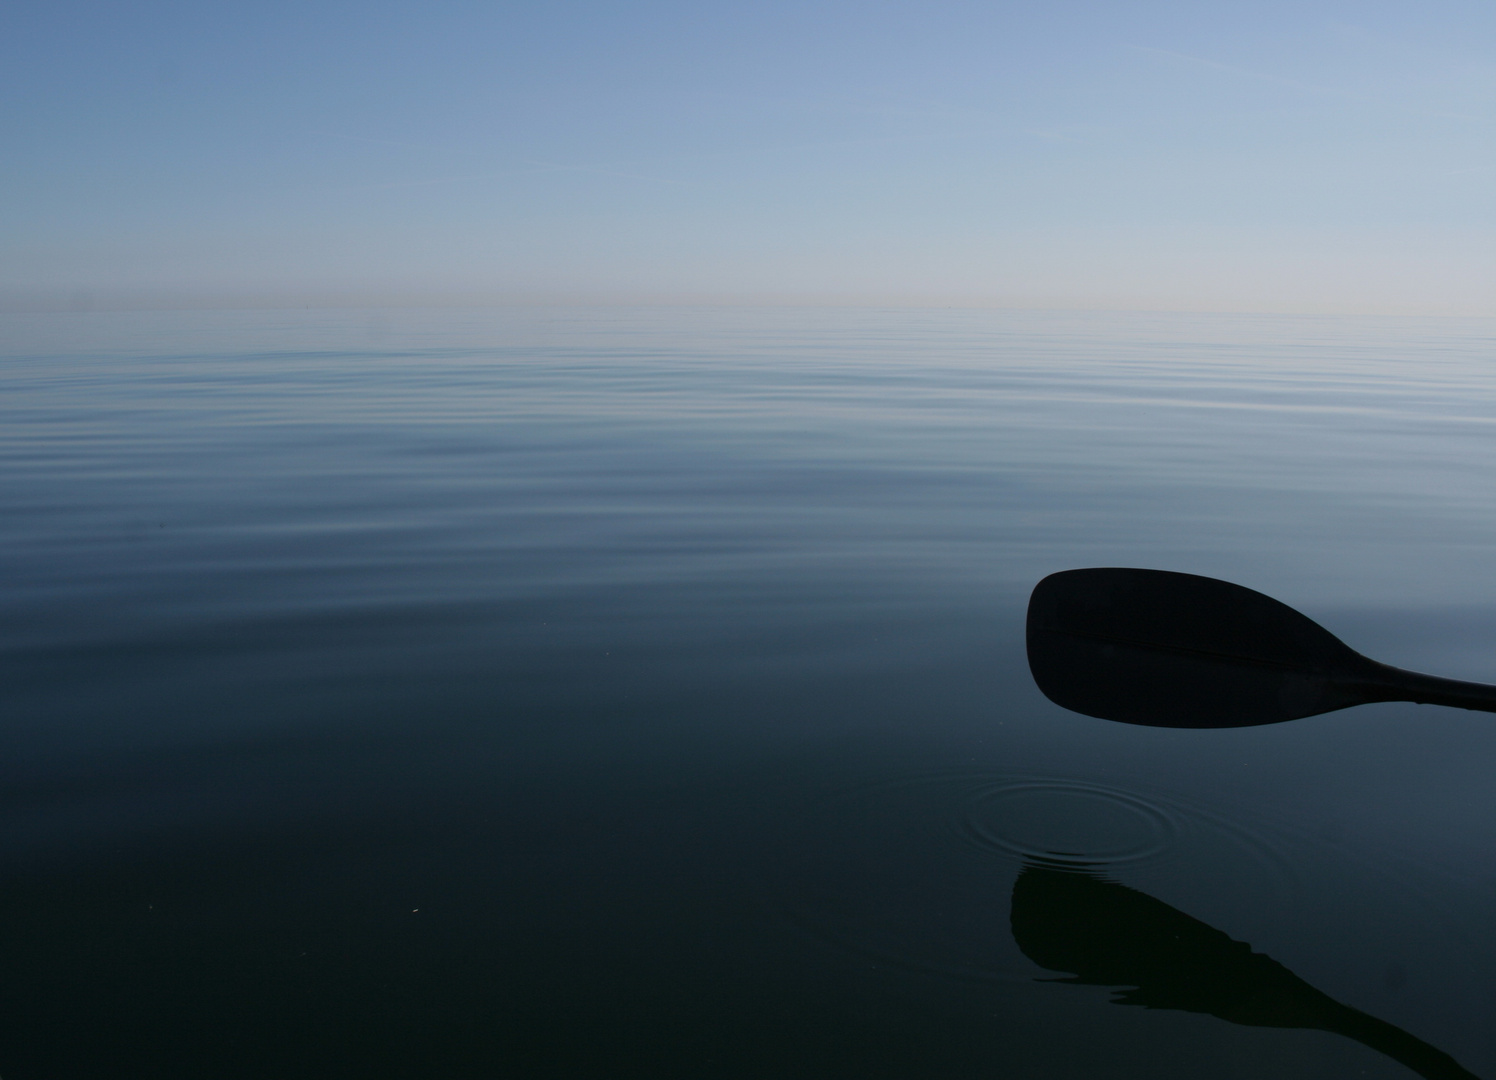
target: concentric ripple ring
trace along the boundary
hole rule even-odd
[[[973,789],[962,802],[958,826],[966,839],[982,847],[1026,859],[1098,868],[1123,865],[1154,858],[1174,845],[1180,829],[1174,814],[1133,794],[1090,783],[1067,780],[1030,780],[1005,782]]]

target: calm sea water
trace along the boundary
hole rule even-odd
[[[478,310],[0,315],[0,776],[0,1076],[24,1078],[645,1076],[1393,1077],[1417,1074],[1297,985],[1415,1040],[1414,1069],[1496,1076],[1496,717],[1385,704],[1254,730],[1181,731],[1113,725],[1052,706],[1028,678],[1021,631],[1028,592],[1045,573],[1089,564],[1157,567],[1227,578],[1279,597],[1376,659],[1438,674],[1496,682],[1496,322],[915,311]],[[1243,942],[1281,968],[1249,1003],[1206,1000],[1233,993],[1228,942]],[[1066,951],[1080,949],[1117,970],[1091,978]]]

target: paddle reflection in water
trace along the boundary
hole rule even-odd
[[[1430,1080],[1473,1080],[1473,1075],[1445,1053],[1393,1025],[1338,1002],[1314,988],[1273,959],[1153,897],[1082,868],[1044,865],[1028,862],[1017,877],[1012,894],[1011,922],[1014,938],[1025,955],[1041,967],[1070,975],[1064,982],[1121,988],[1112,999],[1119,1004],[1208,1014],[1240,1025],[1322,1030],[1346,1036],[1384,1054]]]

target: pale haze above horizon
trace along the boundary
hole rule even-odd
[[[1445,0],[1423,3],[1057,3],[256,4],[62,3],[13,7],[1,35],[0,306],[8,309],[239,304],[464,303],[551,301],[868,303],[1496,316],[1496,4]]]

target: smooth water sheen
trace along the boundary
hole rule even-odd
[[[1169,999],[1042,964],[1130,919],[1211,928],[1268,956],[1307,985],[1487,1077],[1496,1077],[1496,716],[1384,704],[1263,728],[1195,732],[1111,724],[1052,706],[1028,678],[1021,637],[1028,590],[1048,572],[1093,564],[1153,567],[1224,577],[1284,600],[1376,660],[1443,675],[1496,682],[1496,322],[860,310],[555,309],[0,315],[1,865],[0,1076],[25,1078],[646,1076],[1397,1077],[1416,1073],[1344,1032],[1196,1002],[1239,990],[1202,950]],[[1026,945],[1009,925],[1020,872],[1034,897],[1077,896],[1075,911],[1024,909]],[[1135,954],[1126,961],[1173,986],[1175,958]],[[1067,889],[1067,873],[1127,887]]]

